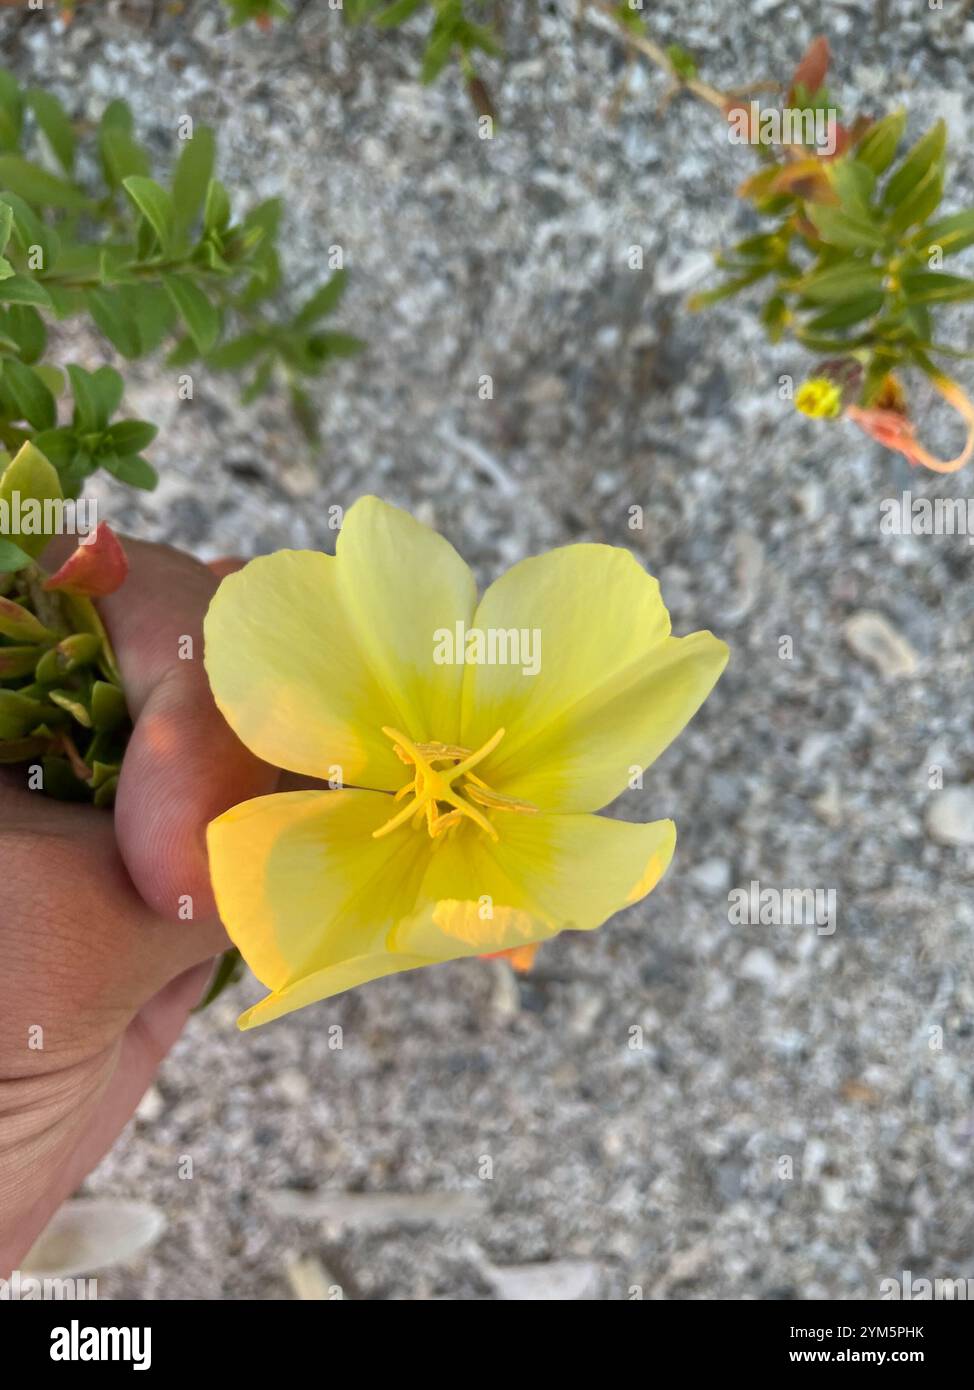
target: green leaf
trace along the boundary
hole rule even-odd
[[[832,185],[840,200],[843,210],[852,216],[872,221],[872,200],[877,180],[875,172],[867,165],[860,162],[849,154],[829,165],[829,172]]]
[[[50,462],[57,470],[66,469],[75,456],[77,445],[75,430],[71,427],[63,427],[41,432],[35,435],[33,442],[35,446]]]
[[[24,419],[37,430],[48,430],[54,428],[57,416],[56,403],[47,387],[30,367],[13,358],[3,360],[3,378],[16,403],[20,418]]]
[[[135,315],[142,354],[153,352],[173,329],[177,320],[177,316],[169,297],[161,285],[141,283],[123,286],[120,292],[127,310]]]
[[[441,13],[434,25],[424,51],[421,68],[421,81],[428,85],[436,79],[450,60],[453,48],[457,40],[457,17],[447,18]]]
[[[13,75],[4,69],[0,69],[0,151],[13,151],[19,147],[23,123],[23,99],[20,87]]]
[[[98,132],[99,155],[106,184],[113,191],[121,188],[124,179],[130,176],[148,176],[150,172],[150,162],[145,152],[137,143],[132,136],[133,122],[131,112],[125,101],[118,100],[110,102],[102,116]]]
[[[28,442],[22,445],[17,454],[0,476],[0,501],[5,501],[9,507],[16,491],[22,500],[35,499],[42,503],[63,498],[63,492],[57,471],[35,445]],[[47,539],[44,535],[20,536],[19,545],[34,558],[44,549]]]
[[[882,231],[865,218],[851,214],[829,205],[810,203],[806,205],[806,212],[822,239],[830,245],[851,250],[877,250],[884,247],[886,239]]]
[[[163,277],[162,283],[174,306],[180,315],[198,350],[204,354],[214,346],[220,330],[220,316],[218,311],[196,284],[186,276],[171,274]]]
[[[125,290],[100,287],[86,292],[85,299],[90,313],[96,325],[121,355],[129,359],[138,357],[142,351],[142,342],[137,321],[130,309]]]
[[[86,433],[95,433],[103,430],[107,427],[108,418],[103,409],[96,383],[92,380],[92,375],[76,364],[69,364],[66,368],[71,384],[75,407],[75,424]]]
[[[128,176],[123,181],[123,188],[138,210],[154,232],[163,253],[168,252],[172,241],[174,228],[174,216],[172,200],[168,192],[151,179],[138,176]]]
[[[877,313],[883,305],[885,297],[881,291],[871,291],[852,300],[838,304],[813,318],[804,327],[814,333],[824,332],[854,324]]]
[[[56,641],[57,635],[43,624],[30,609],[18,601],[3,597],[0,601],[0,635],[18,644],[38,645]]]
[[[944,172],[942,164],[937,164],[927,171],[899,204],[887,223],[891,234],[897,235],[915,224],[924,222],[935,211],[942,197]]]
[[[39,125],[59,162],[66,173],[70,174],[73,170],[75,155],[75,138],[72,124],[60,101],[52,94],[42,89],[34,88],[28,90],[25,95]]]
[[[926,252],[932,247],[939,246],[944,255],[955,253],[966,248],[974,243],[974,208],[944,217],[918,232],[914,239],[914,245]]]
[[[856,149],[855,157],[858,162],[866,165],[876,174],[882,174],[892,162],[906,127],[907,115],[905,110],[901,109],[884,118],[872,126]]]
[[[56,232],[43,221],[24,199],[11,192],[5,192],[0,195],[0,200],[11,209],[13,217],[13,236],[16,243],[25,255],[29,255],[33,248],[40,247],[42,254],[42,264],[36,269],[50,271],[60,259],[60,242]]]
[[[91,717],[85,705],[75,691],[51,689],[47,693],[47,698],[51,703],[69,713],[75,721],[85,728],[92,728],[92,722]]]
[[[844,302],[871,290],[876,292],[882,288],[883,274],[882,270],[854,261],[811,272],[789,286],[793,291],[807,299],[817,302]]]
[[[775,232],[762,234],[747,238],[735,244],[732,249],[733,259],[764,264],[771,264],[781,258],[783,238]]]
[[[172,198],[175,220],[175,231],[180,237],[186,234],[196,221],[203,207],[209,183],[212,177],[215,160],[215,139],[213,131],[205,126],[199,126],[194,129],[193,137],[184,142],[173,177]]]
[[[32,563],[32,557],[12,541],[0,535],[0,573],[15,573]]]
[[[902,312],[903,323],[913,336],[922,344],[929,344],[933,333],[931,314],[929,309],[925,304],[914,302],[907,305]]]
[[[775,343],[781,340],[787,320],[788,312],[787,305],[783,297],[779,295],[774,295],[767,300],[760,313],[760,321],[764,325],[770,341]]]
[[[124,382],[122,376],[114,369],[108,366],[101,366],[90,377],[90,385],[97,401],[99,420],[109,422],[120,406],[124,392]]]
[[[905,274],[902,280],[904,292],[911,303],[958,302],[974,298],[974,281],[968,278],[940,272],[919,271]]]
[[[0,158],[0,188],[20,196],[30,205],[72,210],[83,210],[89,206],[89,200],[82,190],[16,154],[2,154]]]
[[[275,362],[271,359],[263,362],[258,368],[253,378],[241,392],[241,400],[244,405],[249,405],[267,389],[273,376]]]
[[[165,361],[167,367],[174,367],[178,368],[186,366],[196,361],[201,356],[193,340],[189,335],[184,335],[173,347],[166,356]]]
[[[314,357],[320,360],[330,357],[343,357],[356,355],[367,346],[363,340],[347,333],[335,332],[328,332],[312,335],[308,340],[308,346]]]
[[[758,266],[752,270],[725,282],[712,290],[695,294],[688,300],[688,307],[694,312],[732,296],[770,273],[771,266]]]
[[[43,354],[47,339],[47,332],[44,321],[33,306],[14,304],[3,312],[2,324],[7,333],[16,343],[19,356],[27,363],[36,362]]]
[[[315,292],[298,313],[294,320],[294,328],[299,329],[310,327],[321,318],[332,312],[337,306],[347,287],[347,271],[337,270],[330,279]]]
[[[124,458],[138,454],[152,443],[158,433],[158,427],[148,422],[135,419],[124,419],[113,424],[106,433],[105,442],[115,454]]]
[[[695,78],[698,74],[697,64],[691,53],[677,44],[669,44],[666,49],[666,55],[674,71],[685,80]]]
[[[29,676],[33,678],[40,654],[38,648],[33,646],[0,646],[0,679],[9,680]],[[24,557],[29,561],[29,557]]]
[[[42,715],[43,707],[41,703],[12,690],[0,689],[0,739],[21,738],[37,725]]]
[[[38,363],[32,368],[55,399],[63,393],[65,385],[62,369],[52,364]]]
[[[0,204],[0,252],[4,251],[8,245],[13,227],[13,211],[11,207],[8,203],[4,202]]]
[[[317,443],[320,437],[318,414],[310,397],[304,389],[296,384],[292,383],[289,393],[292,412],[297,423],[306,440],[310,443]]]
[[[201,1012],[216,1000],[225,990],[242,976],[244,968],[242,957],[238,949],[234,947],[224,952],[221,956],[206,993],[192,1012]]]
[[[15,275],[0,280],[0,300],[9,304],[36,305],[50,309],[52,303],[50,296],[45,288],[41,283],[26,276]]]
[[[887,182],[883,195],[884,206],[891,210],[898,207],[928,172],[942,160],[946,143],[946,127],[943,120],[939,120],[910,150]]]
[[[246,333],[219,346],[207,356],[207,363],[216,370],[237,370],[246,365],[270,346],[266,337],[260,332],[254,331]]]
[[[208,185],[204,205],[204,228],[207,233],[221,232],[230,224],[231,210],[229,196],[224,185],[217,180],[211,178]]]
[[[376,27],[391,27],[401,24],[422,7],[426,0],[396,0],[391,6],[376,17],[375,21]]]
[[[158,473],[143,457],[134,456],[132,457],[108,459],[101,460],[103,467],[114,476],[130,485],[151,492],[158,484]]]
[[[125,720],[128,714],[125,697],[122,691],[116,685],[101,681],[95,681],[92,687],[90,706],[94,728],[99,731],[110,732],[119,727]]]

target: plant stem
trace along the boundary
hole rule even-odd
[[[614,23],[621,41],[641,54],[669,77],[674,90],[685,90],[723,113],[734,99],[744,94],[762,91],[780,91],[780,84],[768,81],[757,82],[724,92],[697,77],[686,77],[678,72],[665,50],[645,33],[638,33],[620,21],[617,5],[608,0],[580,0],[587,11],[596,10]],[[595,23],[589,13],[589,23]]]

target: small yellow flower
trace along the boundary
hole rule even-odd
[[[794,401],[796,409],[812,418],[836,418],[842,411],[842,392],[839,385],[825,377],[808,379],[799,388]]]
[[[629,786],[633,768],[650,765],[690,720],[727,663],[727,647],[706,631],[675,639],[656,583],[625,549],[577,544],[517,564],[478,599],[471,571],[447,541],[406,514],[371,497],[348,510],[335,555],[288,550],[255,560],[222,582],[205,620],[206,666],[216,701],[230,725],[253,752],[272,764],[340,786],[250,799],[208,826],[210,866],[219,911],[231,937],[270,994],[239,1019],[245,1029],[381,976],[466,956],[512,952],[525,964],[531,947],[567,928],[589,930],[650,892],[667,868],[676,840],[672,821],[632,824],[592,815]],[[498,635],[492,664],[465,644],[444,662],[444,633]],[[541,641],[538,661],[508,661],[515,632]]]

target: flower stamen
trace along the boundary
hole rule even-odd
[[[395,815],[373,832],[373,838],[381,838],[409,822],[417,829],[425,819],[429,836],[436,841],[468,818],[495,841],[499,838],[497,830],[480,808],[532,814],[538,810],[535,806],[495,792],[471,770],[493,753],[506,732],[502,727],[477,751],[441,742],[415,743],[395,729],[383,726],[383,733],[392,740],[395,753],[400,760],[415,769],[415,776],[395,793],[394,800],[412,799]]]

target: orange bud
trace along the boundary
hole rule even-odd
[[[823,86],[828,70],[831,56],[828,41],[825,36],[820,36],[812,41],[798,65],[794,73],[788,99],[789,103],[793,101],[797,88],[802,85],[808,94],[814,94]]]
[[[90,538],[79,545],[54,575],[46,580],[43,587],[49,591],[59,591],[70,595],[94,598],[106,596],[120,587],[128,574],[128,562],[118,538],[106,523],[100,523]]]

